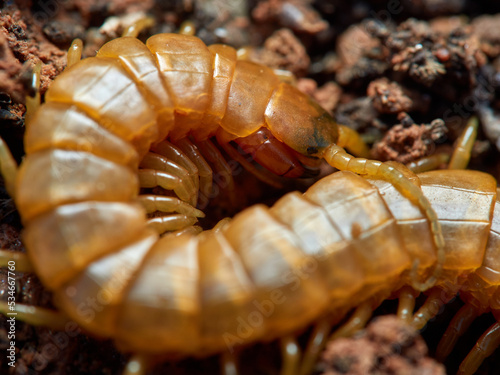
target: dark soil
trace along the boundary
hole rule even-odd
[[[24,130],[25,96],[33,94],[30,85],[33,63],[43,61],[41,87],[42,95],[65,66],[67,48],[75,37],[84,39],[84,57],[91,56],[105,42],[119,35],[140,11],[154,16],[157,24],[140,35],[144,41],[151,34],[177,31],[183,21],[190,20],[195,24],[198,36],[207,44],[224,43],[237,47],[248,47],[249,58],[275,68],[291,71],[295,75],[298,87],[312,96],[341,123],[357,129],[371,146],[373,158],[407,163],[442,150],[449,152],[468,119],[473,115],[479,116],[481,127],[473,152],[470,168],[486,171],[499,179],[500,118],[500,3],[486,0],[328,0],[173,0],[169,1],[139,0],[9,0],[0,2],[0,136],[5,139],[18,162],[23,156],[22,138]],[[16,368],[9,367],[6,360],[8,344],[6,318],[0,315],[0,372],[7,374],[121,374],[130,354],[119,352],[112,343],[88,337],[76,327],[61,333],[18,322],[16,328]],[[404,374],[442,373],[441,367],[427,357],[425,346],[418,336],[390,320],[379,320],[362,337],[332,344],[324,356],[331,369],[320,363],[317,370],[330,374]],[[276,343],[255,345],[240,354],[242,374],[278,374],[280,366],[279,348]],[[21,225],[13,204],[3,189],[0,193],[0,242],[3,248],[24,252],[19,236]],[[17,303],[53,308],[50,295],[33,274],[17,273]],[[158,364],[150,373],[196,374],[219,373],[218,358]],[[480,334],[495,320],[487,313],[459,343],[456,350],[445,364],[449,373],[453,373]],[[458,300],[448,306],[422,333],[432,354],[449,321],[461,304]],[[254,181],[244,180],[246,204],[264,200],[263,187]],[[479,374],[496,374],[500,364],[498,350],[480,369]],[[0,270],[0,298],[6,299],[6,270]],[[210,207],[216,216],[228,214],[224,201]],[[389,302],[379,309],[378,314],[395,313],[395,307]],[[354,372],[354,361],[363,369]],[[391,332],[392,336],[383,336],[384,332]],[[398,350],[388,350],[398,344]]]

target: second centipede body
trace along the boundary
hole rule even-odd
[[[281,143],[268,144],[270,151],[254,159],[281,176],[297,177],[307,165],[307,157],[338,141],[340,131],[326,113],[292,87],[279,81],[268,68],[246,62],[237,63],[233,48],[221,46],[206,47],[198,38],[159,35],[144,44],[133,38],[120,38],[104,46],[95,58],[81,61],[58,78],[47,93],[45,103],[28,126],[25,142],[27,154],[16,181],[15,200],[26,228],[23,237],[36,271],[45,285],[54,291],[58,306],[90,332],[102,337],[111,337],[129,351],[201,356],[261,340],[269,340],[301,329],[320,316],[329,313],[339,320],[354,306],[368,300],[381,301],[404,285],[414,285],[410,270],[418,259],[417,277],[423,281],[431,275],[437,261],[434,239],[424,214],[386,182],[368,181],[349,172],[339,172],[313,185],[304,196],[294,193],[284,196],[270,209],[259,205],[244,211],[222,230],[162,237],[148,227],[145,211],[137,201],[139,186],[150,188],[169,176],[150,171],[175,159],[178,149],[163,141],[167,139],[190,148],[189,138],[210,150],[209,138],[215,135],[222,145],[234,141],[251,150],[266,144],[267,132],[251,138],[264,127]],[[492,288],[496,288],[496,256],[497,225],[496,183],[492,177],[474,172],[442,172],[420,175],[423,188],[444,229],[446,260],[438,285],[451,282],[463,286],[473,300],[495,309],[476,287],[478,277]],[[201,169],[191,169],[181,161],[170,167],[182,181],[166,183],[188,207],[174,209],[192,211],[203,178]],[[89,302],[89,297],[98,300],[99,309]],[[152,199],[141,203],[156,206]]]

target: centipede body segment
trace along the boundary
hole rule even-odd
[[[39,278],[55,294],[57,305],[85,329],[101,337],[112,337],[120,347],[135,352],[181,356],[201,356],[225,351],[234,347],[289,335],[328,315],[331,325],[341,320],[350,310],[361,304],[369,310],[406,285],[420,290],[452,282],[460,286],[473,305],[485,310],[498,308],[493,302],[498,282],[496,181],[490,176],[475,172],[453,171],[428,173],[410,178],[399,167],[346,155],[342,147],[366,157],[367,149],[356,133],[335,123],[326,112],[291,85],[280,81],[269,68],[246,61],[237,61],[235,50],[223,45],[205,46],[198,38],[171,34],[158,34],[144,43],[127,36],[105,44],[94,57],[75,63],[53,82],[43,104],[28,124],[25,139],[26,157],[11,188],[25,227],[23,239]],[[226,156],[214,144],[245,165],[236,147],[243,149],[264,169],[249,163],[245,166],[265,182],[280,185],[279,176],[298,177],[316,163],[311,157],[322,157],[335,167],[368,176],[369,180],[349,172],[339,172],[317,182],[304,195],[289,193],[270,208],[260,205],[245,210],[228,223],[199,234],[160,234],[192,227],[203,213],[195,208],[200,194],[209,194],[214,172],[229,176],[227,194],[235,196]],[[247,335],[240,334],[241,317],[249,317],[255,310],[270,300],[274,310]],[[87,296],[97,296],[104,302],[101,311],[84,310]],[[170,197],[138,192],[157,186],[174,193]],[[492,293],[485,297],[469,280],[484,282]],[[163,210],[167,215],[152,219],[145,214]],[[484,357],[480,351],[465,367]]]

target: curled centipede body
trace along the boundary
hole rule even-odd
[[[114,338],[121,347],[138,353],[204,356],[265,339],[285,336],[328,314],[332,325],[359,304],[369,311],[393,292],[407,286],[421,290],[453,280],[466,288],[470,272],[496,288],[491,254],[495,252],[496,198],[495,180],[487,175],[469,172],[424,175],[411,179],[397,167],[347,155],[341,146],[363,156],[368,151],[356,133],[336,124],[325,111],[289,84],[280,81],[268,67],[237,59],[234,48],[218,45],[208,47],[195,37],[160,33],[143,43],[132,37],[119,38],[104,45],[95,57],[78,61],[53,82],[43,104],[28,124],[25,139],[26,157],[14,179],[2,162],[7,186],[13,196],[25,226],[23,240],[39,278],[54,293],[58,306],[87,330],[99,336]],[[370,181],[349,172],[340,172],[317,183],[302,196],[297,193],[288,194],[270,209],[258,205],[246,210],[225,226],[195,235],[191,232],[159,237],[164,232],[190,228],[203,213],[195,208],[199,193],[209,192],[213,170],[228,175],[228,195],[234,194],[227,161],[211,140],[214,136],[221,149],[269,184],[278,183],[274,176],[299,177],[316,163],[311,157],[324,158],[336,168],[387,180]],[[260,324],[242,334],[241,323],[255,312],[267,311]],[[174,192],[175,196],[138,195],[139,189],[158,186]],[[252,154],[254,160],[270,172],[253,167],[236,151],[233,144]],[[471,286],[471,301],[481,301],[483,309],[496,308]],[[95,296],[103,302],[100,309],[88,309],[87,297]],[[451,198],[463,204],[449,218],[447,206]],[[483,198],[488,209],[476,210],[466,204]],[[164,211],[169,215],[147,219],[145,212]],[[292,365],[286,365],[283,374],[293,374]]]

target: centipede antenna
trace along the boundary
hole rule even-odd
[[[0,172],[4,180],[5,186],[7,192],[11,197],[15,199],[15,192],[16,180],[18,168],[17,164],[4,140],[0,137]]]
[[[25,99],[26,103],[25,124],[29,125],[31,119],[40,106],[40,79],[42,63],[39,59],[34,66],[32,73],[31,86],[30,88],[34,94],[34,96],[27,95]]]
[[[457,375],[470,375],[474,374],[486,357],[487,359],[500,345],[500,323],[496,322],[491,326],[488,329],[479,339],[476,343],[474,347],[469,353],[460,366]]]
[[[74,65],[80,61],[81,59],[83,48],[83,43],[81,39],[78,38],[74,40],[73,41],[67,53],[67,67],[65,68],[68,68]]]
[[[478,308],[470,304],[466,304],[457,312],[451,321],[441,339],[436,350],[436,359],[442,362],[447,358],[455,346],[459,338],[465,333],[472,323],[478,316],[480,312],[479,312]]]
[[[478,119],[476,116],[472,116],[469,120],[464,130],[460,136],[457,140],[456,145],[449,164],[448,169],[466,169],[470,159],[472,149],[475,141],[477,137],[478,125]]]
[[[19,320],[35,326],[45,326],[55,330],[64,330],[66,326],[70,321],[63,313],[39,307],[16,303],[14,312],[6,301],[0,301],[0,313],[6,316],[10,316],[6,314],[16,312],[15,318]]]
[[[15,262],[15,266],[16,272],[33,272],[33,267],[28,257],[25,253],[17,252],[1,249],[0,250],[0,267],[4,268],[10,266],[9,262]]]
[[[132,24],[126,28],[122,34],[122,37],[132,37],[137,38],[140,33],[147,28],[152,27],[155,23],[155,21],[153,17],[149,16],[145,16],[137,20]]]
[[[280,339],[280,343],[282,356],[283,361],[281,370],[280,375],[296,375],[298,370],[301,354],[300,348],[294,336],[289,335]]]
[[[410,274],[413,287],[418,290],[423,291],[433,286],[441,273],[445,258],[444,245],[444,239],[442,234],[441,225],[434,210],[420,188],[395,167],[382,162],[360,158],[356,158],[346,153],[342,147],[335,145],[330,145],[323,153],[324,159],[333,167],[343,171],[350,171],[357,174],[377,177],[389,182],[405,197],[418,206],[428,219],[436,248],[437,261],[432,274],[426,281],[422,282],[418,280],[418,272],[419,259],[415,260]]]
[[[317,360],[327,341],[328,335],[332,327],[331,321],[327,318],[323,318],[315,325],[314,330],[311,335],[304,353],[302,361],[300,368],[299,375],[308,375],[313,372],[313,368]]]
[[[343,125],[339,125],[339,139],[338,144],[350,151],[352,154],[362,158],[370,158],[370,151],[367,145],[358,132],[348,127]]]

